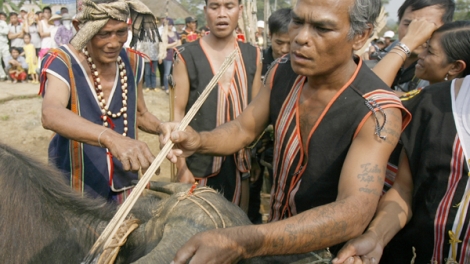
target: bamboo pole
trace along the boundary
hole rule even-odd
[[[99,257],[103,250],[110,246],[112,239],[132,208],[144,189],[150,181],[152,177],[174,145],[175,144],[169,140],[164,146],[133,190],[129,196],[119,209],[95,243],[82,263],[94,263]],[[205,101],[214,87],[225,72],[232,64],[235,60],[235,56],[238,51],[234,50],[225,60],[218,73],[214,76],[196,101],[182,120],[176,131],[183,131],[189,124],[192,119]]]

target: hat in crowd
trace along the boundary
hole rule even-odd
[[[264,28],[264,24],[265,26],[264,21],[260,20],[258,21],[257,22],[257,27],[260,28]]]
[[[54,21],[59,20],[63,17],[62,16],[57,14],[53,14],[55,15],[52,15],[48,22],[50,25],[54,25]]]
[[[384,44],[385,43],[385,39],[382,37],[381,37],[375,41],[377,42],[375,43],[380,43]]]
[[[174,22],[172,18],[166,18],[168,26],[169,25],[174,25]]]
[[[61,19],[62,21],[67,20],[72,20],[72,16],[70,14],[66,13],[64,13],[61,17]]]
[[[395,34],[393,31],[389,30],[390,31],[386,31],[383,36],[385,38],[393,38]]]
[[[179,18],[175,20],[175,25],[184,25],[185,23],[184,19],[180,18]]]
[[[25,10],[27,9],[23,7],[23,8],[20,9],[20,12],[24,12],[26,13],[29,11]]]
[[[185,19],[185,23],[197,22],[197,20],[195,18],[191,17],[186,17]]]

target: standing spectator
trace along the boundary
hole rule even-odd
[[[73,36],[72,22],[72,17],[70,14],[66,13],[62,16],[62,23],[58,28],[56,33],[54,37],[55,43],[59,46],[61,46],[65,44],[68,44]]]
[[[435,24],[439,27],[447,22],[451,22],[455,8],[455,4],[453,0],[406,0],[401,6],[398,11],[399,24],[398,29],[398,42],[405,36],[410,22],[414,19],[421,17]],[[394,81],[391,87],[398,91],[406,92],[421,87],[428,86],[429,82],[420,79],[415,76],[415,69],[418,59],[418,55],[423,50],[423,46],[419,46],[416,50],[410,51],[410,55],[405,60],[401,68],[397,73]],[[389,46],[392,47],[395,43]]]
[[[168,29],[167,30],[166,56],[163,61],[164,69],[163,81],[164,89],[166,93],[169,93],[169,84],[168,77],[170,74],[172,68],[174,51],[173,48],[177,47],[177,46],[181,45],[181,42],[178,35],[174,30],[174,22],[171,18],[167,18]]]
[[[7,61],[7,63],[5,69],[9,74],[10,78],[11,78],[13,83],[22,82],[26,80],[27,76],[26,71],[25,71],[28,67],[28,66],[24,57],[20,55],[20,51],[17,47],[12,47],[11,50],[11,55]]]
[[[53,39],[51,37],[51,33],[52,25],[49,24],[49,20],[51,17],[51,8],[47,6],[43,8],[43,17],[44,18],[39,21],[38,26],[39,34],[41,38],[41,49],[38,55],[39,59],[41,60],[42,58],[52,46]]]
[[[389,47],[393,42],[393,37],[394,39],[395,33],[393,31],[389,30],[385,32],[383,36],[385,47],[384,49]]]
[[[181,35],[182,31],[183,32],[185,25],[185,20],[181,18],[179,18],[175,20],[175,29],[177,33]]]
[[[8,35],[9,31],[9,27],[6,21],[7,16],[4,12],[0,12],[0,80],[3,81],[7,79],[6,74],[2,65],[2,60],[4,60],[9,57]]]
[[[37,71],[38,67],[38,61],[36,53],[36,50],[34,46],[31,42],[31,36],[29,33],[25,33],[24,36],[24,54],[26,62],[28,66],[28,74],[31,78],[33,84],[39,84]]]
[[[18,19],[19,23],[23,24],[26,20],[28,12],[25,8],[21,8],[20,11],[20,13]]]
[[[29,33],[31,38],[31,42],[34,46],[36,50],[36,55],[38,55],[41,47],[41,38],[39,35],[38,27],[38,23],[39,19],[38,12],[36,12],[36,14],[31,11],[32,12],[29,12],[24,23],[23,24],[23,29],[24,33]]]
[[[263,37],[264,31],[264,21],[260,20],[261,21],[257,21],[257,30],[255,33],[255,40],[256,44],[260,49],[264,49],[264,35]]]
[[[52,44],[51,48],[58,48],[60,45],[56,42],[55,37],[57,33],[58,29],[61,25],[61,20],[62,16],[57,14],[53,14],[49,20],[49,24],[53,26],[51,27],[50,32],[50,36],[52,40]]]
[[[144,91],[146,92],[150,91],[154,91],[157,86],[156,81],[156,70],[158,63],[159,46],[159,42],[153,42],[148,38],[144,38],[144,40],[137,42],[137,49],[146,55],[145,59],[144,76],[144,84],[145,86]]]
[[[64,16],[62,15],[67,14],[69,13],[69,12],[67,7],[61,7],[60,11],[60,15]]]
[[[8,39],[10,39],[10,47],[13,48],[13,47],[17,48],[20,52],[21,54],[23,51],[23,44],[24,46],[23,36],[24,34],[22,25],[19,23],[18,18],[18,14],[15,12],[10,12],[10,23],[9,28]]]
[[[184,44],[188,42],[192,42],[200,38],[200,34],[199,33],[196,29],[197,29],[197,21],[195,18],[191,17],[187,17],[185,20],[185,24],[186,26],[182,33],[181,34],[181,40],[182,44]]]

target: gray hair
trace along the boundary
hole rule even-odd
[[[353,5],[349,11],[350,23],[350,29],[348,35],[348,37],[351,41],[356,35],[361,34],[367,29],[368,29],[372,26],[376,26],[378,16],[380,15],[382,5],[381,0],[355,0]]]

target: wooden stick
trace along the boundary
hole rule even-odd
[[[109,244],[119,228],[138,199],[153,175],[160,166],[163,161],[174,145],[175,144],[169,140],[164,146],[133,190],[129,196],[119,209],[95,243],[82,263],[93,263],[99,256],[104,249],[109,246]],[[202,93],[182,120],[176,131],[183,131],[198,111],[210,93],[227,69],[231,66],[235,59],[235,56],[239,49],[236,49],[226,58],[219,71],[211,80]]]

